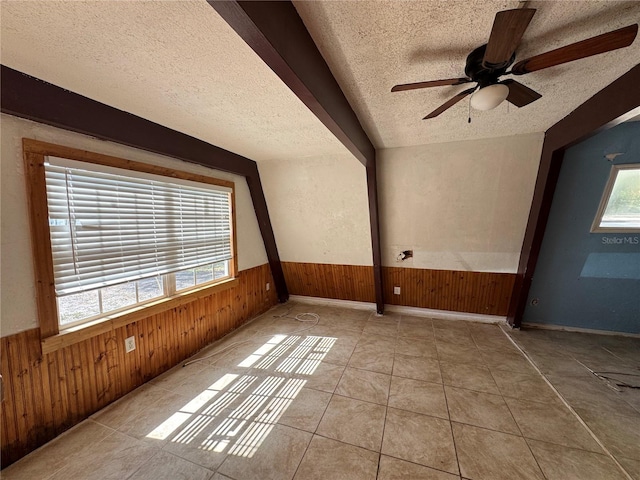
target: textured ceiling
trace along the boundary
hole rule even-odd
[[[335,138],[205,1],[32,1],[4,1],[0,2],[2,31],[1,59],[3,64],[91,98],[209,142],[255,160],[294,158],[327,154],[343,154],[347,151]]]
[[[295,6],[363,125],[376,147],[393,147],[541,132],[546,130],[604,87],[640,62],[640,38],[627,48],[515,78],[542,94],[542,99],[520,109],[505,102],[492,112],[471,111],[472,123],[468,124],[468,101],[462,101],[435,119],[421,120],[424,116],[469,85],[451,86],[403,92],[390,93],[391,87],[396,84],[464,76],[465,59],[468,53],[488,40],[495,13],[501,10],[518,7],[518,1],[384,1],[295,1]],[[531,1],[528,6],[538,9],[517,52],[517,59],[522,59],[640,21],[640,1],[625,2],[603,1]]]
[[[1,63],[70,90],[257,160],[344,154],[346,150],[204,0],[142,1],[4,1],[0,1],[2,29]],[[417,91],[389,93],[393,84],[461,76],[467,53],[487,40],[496,11],[519,6],[517,1],[375,1],[332,1],[294,2],[298,11],[376,147],[394,147],[537,132],[542,132],[640,61],[640,39],[627,49],[524,76],[518,79],[544,95],[542,99],[522,109],[503,105],[491,112],[472,112],[473,122],[467,125],[467,103],[463,101],[436,119],[424,122],[421,117],[467,86],[443,87]],[[640,2],[538,2],[529,3],[538,10],[519,50],[519,59],[639,21]]]

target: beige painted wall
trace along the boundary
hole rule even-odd
[[[34,281],[21,141],[26,137],[134,160],[233,181],[236,189],[236,207],[238,258],[239,269],[244,270],[266,263],[267,259],[257,221],[253,208],[248,187],[244,177],[217,171],[208,168],[70,132],[6,115],[1,115],[0,199],[1,209],[0,244],[1,248],[0,309],[0,335],[5,336],[37,326]]]
[[[259,162],[258,166],[280,256],[281,261],[337,264],[372,265],[372,260],[365,167],[349,153],[341,155],[311,157],[289,160]]]
[[[529,212],[544,136],[540,133],[482,140],[434,144],[422,146],[387,149],[378,152],[378,173],[383,265],[420,268],[496,272],[515,272]],[[401,262],[396,261],[399,252],[407,249],[414,250],[414,258]]]
[[[379,204],[384,265],[417,268],[498,272],[515,272],[532,197],[543,140],[543,133],[517,136],[382,150],[378,152]],[[343,156],[308,157],[296,160],[264,161],[258,164],[281,261],[363,265],[372,265],[365,168],[347,153]],[[414,258],[403,262],[395,261],[399,252],[407,249],[414,250]]]

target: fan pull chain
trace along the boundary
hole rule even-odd
[[[471,121],[471,100],[469,97],[468,112],[468,122],[470,125]]]

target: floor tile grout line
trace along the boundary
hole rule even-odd
[[[131,474],[125,477],[124,476],[125,480],[134,476],[143,467],[155,457],[161,453],[165,453],[174,457],[178,457],[179,459],[183,461],[204,469],[211,472],[210,478],[215,475],[218,468],[212,469],[174,453],[168,451],[163,448],[159,448],[156,452],[143,462],[141,463],[139,467],[134,470]],[[134,436],[129,438],[135,438]],[[218,467],[223,464],[221,463]]]
[[[311,433],[311,438],[310,438],[308,443],[306,446],[304,451],[300,457],[300,459],[293,474],[290,478],[293,480],[297,474],[298,471],[306,455],[315,435],[315,433]],[[291,427],[289,428],[293,428],[295,427]],[[309,433],[311,432],[307,432],[305,433]]]
[[[331,396],[324,409],[323,413],[318,422],[318,424],[313,432],[309,432],[305,430],[281,424],[279,424],[285,426],[307,433],[311,433],[311,437],[308,444],[306,446],[304,451],[301,456],[296,468],[291,477],[291,479],[295,478],[299,469],[312,441],[314,436],[317,435],[317,430],[325,415],[329,405],[335,394],[336,389],[346,370],[346,365],[345,365],[339,380],[331,393]],[[349,358],[350,359],[353,354],[353,351],[355,351],[355,346]],[[324,393],[329,393],[328,391]],[[318,325],[320,324],[318,321]],[[278,422],[275,423],[278,424]]]
[[[217,468],[213,473],[207,480],[212,480],[215,475],[218,474],[227,478],[231,480],[243,480],[228,474],[223,474],[217,471],[219,470]]]
[[[459,424],[494,432],[518,437],[527,438],[533,440],[560,446],[565,446],[563,445],[545,440],[540,440],[530,437],[526,437],[522,434],[514,433],[487,427],[458,420],[454,420],[431,414],[424,413],[388,405],[388,408],[416,415],[423,416],[435,419],[448,421]],[[376,404],[362,400],[354,399],[360,401],[373,405],[384,406],[380,404]],[[590,451],[577,447],[566,447],[575,449],[589,452]],[[350,397],[345,397],[341,395],[336,395],[346,398],[352,398]],[[590,452],[594,454],[598,452]]]
[[[445,391],[444,378],[442,374],[440,360],[440,354],[437,347],[438,341],[435,332],[435,327],[431,321],[434,338],[434,342],[436,345],[436,352],[438,356],[438,367],[442,383],[443,394],[445,399],[445,403],[447,410],[449,426],[451,434],[451,437],[454,449],[454,452],[458,469],[458,476],[461,477],[462,473],[458,452],[458,446],[457,448],[455,437],[453,433],[453,426],[451,418],[451,414],[449,409],[447,396]]]
[[[456,461],[458,468],[458,474],[461,476],[462,471],[459,460],[458,449],[456,445],[455,437],[453,433],[453,426],[451,418],[451,414],[449,409],[447,396],[444,387],[443,383],[443,393],[445,400],[445,402],[449,419],[448,419],[454,451],[456,457]]]
[[[316,436],[329,440],[360,449],[365,450],[369,452],[377,454],[381,454],[381,452],[376,450],[359,445],[358,445],[334,438],[325,435],[320,433],[315,433],[314,436]]]
[[[522,436],[528,446],[530,441],[532,442],[536,442],[554,446],[555,447],[560,447],[585,453],[592,455],[595,455],[605,457],[609,456],[602,452],[597,452],[574,446],[569,446],[562,444],[553,442],[546,440],[542,440],[526,436]],[[534,454],[534,458],[538,459]],[[637,480],[632,478],[631,480]]]
[[[82,425],[87,422],[92,422],[97,424],[106,429],[111,430],[111,432],[103,438],[94,443],[97,445],[103,441],[103,440],[117,432],[118,431],[113,428],[95,421],[90,418],[86,418],[85,420],[67,430],[61,434],[57,437],[41,446],[36,449],[20,459],[19,461],[29,457],[35,454],[43,449],[57,439],[63,440],[64,439],[63,435],[69,434],[72,430],[78,429]],[[66,462],[65,464],[48,475],[42,480],[46,480],[51,478],[68,466]],[[75,456],[80,454],[77,452],[75,452],[66,458],[67,461],[72,460]],[[19,462],[16,462],[9,467],[14,465]]]
[[[531,444],[526,440],[532,440],[542,442],[545,440],[537,440],[533,438],[526,437],[515,417],[511,408],[505,399],[505,395],[503,393],[502,399],[506,405],[508,410],[511,415],[511,417],[518,428],[527,447],[531,453],[531,455],[535,461],[543,476],[547,478],[541,465],[531,447]],[[538,370],[536,365],[525,355],[523,351],[520,351],[520,354],[524,356],[526,360],[528,360],[538,372],[541,376],[543,374]],[[507,338],[517,347],[512,339],[507,335]],[[552,386],[552,390],[559,396],[558,392]],[[507,396],[507,398],[513,398],[517,401],[521,399]],[[498,327],[505,335],[506,333],[502,328]],[[549,444],[556,445],[552,442],[544,442]],[[493,378],[493,374],[489,368],[489,372]],[[549,384],[548,380],[546,384]],[[561,446],[566,446],[564,445],[558,445]],[[539,403],[544,403],[543,401]],[[566,448],[571,448],[570,446]],[[495,382],[495,377],[494,380]],[[578,449],[581,450],[583,449]],[[583,450],[586,451],[588,450]]]
[[[483,390],[479,390],[462,386],[449,384],[443,382],[442,386],[446,387],[463,390],[476,393],[503,397],[503,396],[498,389],[498,393],[491,392]],[[507,398],[511,398],[513,397],[509,397]]]
[[[486,363],[483,357],[483,362],[489,374],[493,380],[496,387],[503,402],[507,408],[512,419],[517,428],[520,433],[519,437],[523,438],[524,441],[534,460],[535,461],[540,473],[546,478],[546,476],[543,471],[526,438],[523,433],[512,412],[504,398],[504,395],[498,385],[496,381],[491,368]],[[471,334],[471,338],[475,347],[480,353],[482,356],[482,350],[479,345],[475,337]],[[475,427],[497,432],[501,433],[510,434],[502,431],[490,429],[485,427],[475,426]],[[466,423],[460,422],[456,422],[464,425]],[[455,436],[454,438],[454,446],[455,444]],[[448,399],[447,404],[448,406]],[[444,378],[443,381],[444,384]],[[457,449],[456,452],[457,455]]]
[[[540,472],[545,479],[547,478],[539,462],[526,438],[509,405],[507,401],[506,403],[505,397],[497,383],[493,374],[490,368],[488,368],[489,374],[493,379],[505,405],[512,419],[525,443]]]
[[[508,412],[509,412],[510,416],[517,428],[520,433],[520,436],[524,438],[524,435],[510,408],[509,407],[508,403],[506,402],[504,394],[501,391],[497,385],[497,381],[496,383],[492,373],[490,369],[488,369],[490,375],[494,381],[498,390],[498,391],[503,403],[506,407]],[[532,455],[534,454],[531,451]]]
[[[352,399],[354,398],[336,393],[334,392],[342,379],[347,368],[357,368],[355,367],[349,367],[348,361],[346,366],[344,364],[344,369],[339,381],[338,382],[334,391],[331,395],[330,401],[328,402],[324,412],[321,419],[313,433],[315,435],[350,446],[363,449],[379,455],[379,462],[382,455],[382,443],[384,439],[384,427],[383,430],[383,434],[381,442],[380,451],[372,450],[363,446],[350,443],[330,437],[317,433],[318,428],[330,403],[331,399],[336,396],[346,398]],[[451,474],[451,472],[446,472],[443,470],[438,469],[431,466],[428,466],[417,463],[391,455],[388,456],[417,465]],[[447,420],[443,418],[431,415],[428,415],[417,412],[413,412],[409,410],[399,409],[399,410],[414,414],[427,416],[432,418],[436,418],[442,420]],[[372,402],[365,400],[357,399],[353,399],[360,401],[373,405],[379,406],[383,406],[383,405]],[[386,428],[386,418],[388,411],[389,406],[387,399],[387,404],[385,407],[385,421],[384,423]],[[392,364],[392,373],[393,371],[393,365],[395,362],[395,347],[394,352]],[[425,382],[427,383],[431,383],[439,385],[443,385],[441,383],[433,382]],[[349,358],[349,362],[355,351],[355,347],[350,357]],[[311,433],[305,430],[297,429],[304,432]],[[390,392],[391,381],[388,388]],[[361,370],[369,371],[371,370],[362,369]],[[406,377],[401,377],[397,376],[400,378],[404,378]],[[388,375],[391,377],[394,375]],[[373,372],[376,373],[381,373],[379,372]],[[298,428],[294,427],[289,427],[292,428]],[[297,469],[296,472],[297,475]]]
[[[600,346],[603,350],[617,359],[624,363],[627,363],[625,359],[619,356],[612,352],[604,346]],[[636,406],[628,401],[628,400],[624,398],[620,398],[620,400],[627,404],[629,406],[639,414],[640,414],[640,405]],[[574,358],[573,358],[576,362],[578,360]]]
[[[318,425],[313,432],[297,427],[289,425],[277,423],[282,426],[283,426],[297,430],[301,432],[308,433],[326,438],[343,443],[346,445],[356,446],[356,447],[365,449],[371,451],[375,453],[381,453],[374,450],[371,450],[361,446],[352,444],[328,437],[317,433],[317,429],[321,420],[318,423]],[[194,463],[190,460],[183,457],[178,454],[171,452],[167,452],[192,463]],[[352,398],[347,396],[338,394],[331,393],[331,399],[334,396],[338,396],[346,398]],[[374,404],[372,405],[382,406],[382,405],[362,400],[364,402]],[[322,416],[323,416],[327,409],[330,402],[328,402],[326,406]],[[196,463],[195,464],[202,467],[207,468],[208,467]],[[124,434],[134,439],[136,438],[131,436],[127,434]],[[329,393],[331,392],[321,391],[324,393]],[[159,450],[164,450],[164,446],[163,448]]]
[[[564,405],[565,405],[578,421],[587,431],[596,442],[618,467],[629,480],[634,480],[633,478],[603,443],[574,409],[546,377],[538,367],[530,356],[526,352],[503,328],[499,327],[504,334],[528,361],[532,366],[559,398]]]
[[[312,437],[310,438],[313,438],[313,433],[302,429],[297,429],[299,428],[289,426],[282,424],[279,425],[285,426],[289,428],[293,428],[300,431],[307,433],[311,433]],[[306,448],[305,451],[302,456],[300,461],[301,463],[302,459],[306,453],[307,450],[309,446],[310,442],[309,443]],[[221,464],[215,469],[214,473],[219,469],[222,464]],[[299,467],[300,463],[299,463],[297,469],[296,467],[296,472]],[[183,458],[178,455],[177,456],[181,458]],[[277,317],[273,316],[275,317],[273,318],[279,318]],[[326,406],[325,408],[325,413],[326,411]],[[188,461],[190,460],[186,459],[184,459]],[[207,467],[202,466],[202,467],[206,468]],[[225,456],[228,458],[228,455]],[[275,423],[278,424],[278,422]],[[225,461],[221,462],[224,463],[224,462]],[[294,474],[295,476],[295,471]]]
[[[216,467],[214,468],[198,463],[186,457],[175,451],[167,450],[164,449],[168,446],[173,442],[166,442],[159,450],[160,451],[172,455],[181,459],[188,462],[213,472],[213,477],[218,470],[229,456],[229,453],[224,453],[224,457]]]
[[[479,347],[475,338],[471,335],[472,340],[475,347],[478,351],[479,352],[482,359],[482,364],[485,369],[486,367],[486,369],[490,376],[493,381],[496,388],[496,391],[498,391],[499,395],[503,397],[503,396],[501,391],[495,380],[495,379],[491,373],[491,370],[482,357],[482,353],[480,348]],[[443,379],[443,386],[444,384],[444,377]],[[452,362],[450,363],[454,363],[456,362]],[[503,402],[504,402],[504,398],[503,398]],[[463,388],[465,387],[460,387]],[[481,393],[483,392],[478,392]]]
[[[376,480],[379,476],[380,472],[380,466],[384,441],[384,435],[385,433],[391,392],[391,386],[393,379],[393,373],[395,364],[395,360],[397,347],[398,338],[396,335],[396,340],[394,345],[394,349],[392,358],[391,373],[389,380],[389,383],[387,391],[387,399],[385,407],[385,411],[383,423],[383,427],[381,439],[380,444],[380,451],[378,455],[378,464],[376,474]],[[399,327],[402,317],[401,316],[396,328],[400,328]]]
[[[511,437],[520,438],[524,440],[530,440],[551,445],[568,448],[598,455],[603,455],[600,453],[594,452],[575,447],[569,447],[555,443],[543,440],[539,440],[514,433],[504,432],[503,431],[462,422],[453,419],[450,423],[454,423],[484,430],[489,432],[500,433]],[[313,433],[313,435],[337,442],[352,447],[360,448],[369,452],[376,453],[390,457],[410,463],[442,472],[448,473],[450,475],[456,475],[446,470],[442,470],[436,467],[422,464],[410,460],[372,449],[327,436],[319,433]],[[441,420],[446,420],[441,417],[435,417],[431,415],[427,415],[420,413],[407,411],[407,412],[422,415]],[[284,425],[286,426],[302,432],[311,433],[307,430],[303,430],[299,428],[288,425]],[[396,410],[400,410],[393,407],[388,407]],[[462,476],[459,472],[458,476]]]
[[[315,428],[314,432],[310,432],[307,430],[300,429],[295,427],[288,426],[289,428],[293,428],[302,432],[311,433],[312,437],[317,434],[316,432],[320,423],[322,419],[326,413],[328,406],[332,398],[337,395],[342,396],[335,393],[337,386],[342,379],[345,373],[347,367],[349,368],[347,361],[347,365],[340,365],[341,368],[343,368],[342,372],[335,387],[332,392],[325,392],[329,394],[329,401],[324,408],[324,412],[322,413],[321,418],[318,424]],[[392,374],[395,362],[396,354],[399,354],[398,349],[399,347],[398,342],[400,338],[406,338],[397,336],[395,338],[395,343],[393,352],[392,369]],[[388,395],[386,407],[385,412],[385,418],[383,430],[383,434],[382,441],[384,440],[384,430],[386,426],[386,420],[388,412],[389,406],[389,401],[391,386],[391,382],[390,380],[388,390]],[[118,430],[103,424],[98,421],[92,419],[88,419],[98,425],[108,428],[112,430],[108,435],[108,437],[113,435]],[[376,452],[375,450],[369,450],[369,451],[373,452],[378,454],[378,467],[379,469],[382,453],[382,442],[380,446],[380,451]],[[450,424],[455,423],[463,423],[461,422],[453,422],[451,419],[451,415],[449,411],[448,402],[445,391],[445,400],[447,403],[447,411],[449,418]],[[364,447],[359,446],[355,445],[335,439],[331,438],[331,440],[339,442],[348,445],[354,446],[358,448],[363,448],[364,450],[368,450]],[[501,432],[498,430],[494,430],[483,427],[472,425],[473,426],[482,429],[499,432],[500,433],[504,433],[510,435],[518,436],[511,433]],[[363,329],[359,334],[355,333],[354,336],[357,335],[359,340],[363,338],[366,334]],[[508,337],[512,344],[516,342],[503,330],[502,334],[497,334],[501,336],[504,334]],[[527,358],[527,355],[520,351],[519,355],[524,355],[531,364],[533,364],[535,369],[536,366],[531,359]],[[155,457],[159,452],[163,450],[163,447],[151,455],[150,459]],[[122,432],[118,432],[125,435],[130,438],[137,440],[138,439],[128,434]],[[306,448],[303,454],[300,461],[301,462],[309,447],[310,441]],[[351,355],[349,357],[349,361],[353,357],[356,347],[351,351]],[[163,387],[152,385],[151,384],[152,388],[156,388],[164,390]],[[203,369],[204,368],[215,367],[215,365],[204,365]],[[142,467],[138,467],[134,472],[129,475],[135,475],[135,473]],[[546,379],[546,377],[540,371],[536,372]],[[607,450],[603,448],[603,452],[608,453],[611,458],[611,454]],[[488,369],[493,378],[493,369]],[[516,344],[514,352],[520,350]],[[196,463],[195,464],[207,469],[209,468]],[[507,397],[503,396],[505,395],[500,394],[504,401]],[[519,435],[527,441],[528,439],[523,435]],[[180,458],[184,458],[179,455],[173,453],[171,454],[175,455]],[[294,471],[294,475],[296,474],[300,465],[299,463],[297,468],[295,473]],[[418,412],[412,412],[419,415],[425,415]],[[415,463],[404,459],[399,459],[411,463]],[[557,396],[562,400],[562,397],[556,392]],[[520,426],[515,422],[518,428],[521,433]],[[215,473],[218,469],[210,469],[214,471],[213,476]],[[574,448],[578,450],[583,450],[583,449],[572,447],[568,448]],[[148,459],[143,462],[143,465],[150,460]],[[474,344],[475,342],[478,349],[476,339],[474,337]],[[443,390],[445,386],[444,381],[442,382]],[[436,342],[437,340],[434,335],[433,341]],[[513,419],[513,413],[509,409],[511,415]],[[602,446],[598,443],[596,438],[596,442],[602,449]],[[194,463],[187,459],[183,459],[191,463]],[[441,340],[447,343],[451,343],[446,340]],[[435,328],[432,321],[432,329]],[[373,402],[367,402],[372,403],[376,405],[380,405]],[[329,438],[322,435],[318,435],[325,438]],[[413,379],[418,381],[422,381],[424,380]],[[454,439],[454,449],[455,447],[455,437]],[[465,388],[463,387],[453,387],[456,388]],[[417,462],[416,465],[422,465]],[[545,442],[547,443],[554,444],[551,442]],[[485,392],[478,392],[481,393],[485,393],[490,394]],[[98,442],[106,440],[102,439]],[[396,458],[392,454],[391,457]],[[613,459],[616,464],[615,457]],[[436,383],[434,382],[426,382],[429,383]],[[366,402],[365,399],[361,401]],[[434,468],[432,467],[426,466],[429,468]],[[442,418],[440,417],[433,417],[436,418]],[[553,390],[553,385],[551,385],[551,386]],[[408,410],[406,411],[410,412],[412,411]],[[358,368],[356,367],[350,367],[353,368]],[[391,379],[393,376],[391,374]],[[402,408],[398,410],[403,410]],[[535,440],[534,438],[530,440]],[[623,471],[625,469],[620,469]],[[436,352],[437,354],[437,347]],[[405,377],[410,378],[412,377]],[[456,454],[457,456],[457,449]],[[402,377],[400,378],[406,378]],[[535,460],[535,454],[534,457]],[[440,366],[440,361],[439,364]],[[458,464],[459,466],[459,461]],[[451,472],[446,472],[449,473]]]
[[[491,432],[498,433],[515,437],[526,439],[528,438],[535,441],[539,441],[544,443],[548,443],[554,445],[563,446],[565,445],[554,444],[556,443],[536,439],[524,436],[524,435],[511,432],[507,432],[502,430],[498,430],[494,428],[473,424],[457,420],[451,420],[452,425],[454,423],[461,425],[467,426],[478,429],[485,430]],[[574,447],[566,447],[581,450],[583,450],[578,448]],[[438,416],[433,418],[439,418]],[[595,453],[594,451],[590,453]]]
[[[325,416],[329,406],[335,395],[335,391],[343,377],[350,360],[354,353],[358,342],[362,335],[362,332],[361,332],[352,351],[339,379],[335,386],[320,418],[316,427],[312,433],[311,431],[311,438],[304,451],[293,475],[291,478],[294,479],[306,455],[313,440],[314,436],[318,435],[324,438],[329,438],[318,434],[317,431]]]
[[[445,473],[449,475],[452,475],[459,478],[462,477],[460,473],[454,474],[449,471],[443,470],[434,466],[430,466],[422,464],[403,458],[398,457],[390,454],[384,454],[385,456],[408,463],[421,467],[440,472]]]
[[[132,472],[124,477],[126,479],[132,476],[149,460],[159,453],[163,449],[152,446],[153,444],[144,442],[126,433],[122,432],[107,425],[102,424],[89,418],[84,421],[91,421],[105,428],[112,430],[112,432],[96,442],[92,448],[98,447],[103,442],[117,433],[126,437],[134,441],[150,447],[155,451],[149,458],[145,460]],[[57,470],[50,475],[46,477],[48,480],[68,466],[74,464],[72,462]],[[76,456],[81,454],[77,452],[69,456],[68,460],[73,460]]]
[[[221,345],[248,328],[251,324],[256,324],[261,320],[268,318],[267,314],[272,310],[277,310],[280,305],[276,305],[254,318],[250,319],[231,331],[214,341],[203,347],[191,356],[179,362],[176,366],[181,364],[186,367],[186,363],[202,365],[203,366],[214,366],[219,361],[225,358],[228,355],[223,355],[223,356],[214,360],[213,363],[202,363],[203,361],[209,359],[209,355],[199,358],[195,358],[205,350],[211,348]],[[250,335],[246,340],[239,340],[233,343],[248,343],[256,338],[261,337],[257,334],[261,331],[257,330]],[[296,306],[294,305],[286,312],[283,314],[285,315],[291,311]],[[278,315],[274,315],[270,318],[280,318]],[[211,356],[218,352],[211,352]]]

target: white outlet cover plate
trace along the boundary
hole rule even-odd
[[[135,338],[136,337],[132,336],[125,339],[125,349],[126,353],[128,353],[136,349],[135,340]]]
[[[400,295],[401,289],[399,286],[394,286],[394,290],[393,291],[395,295]]]

